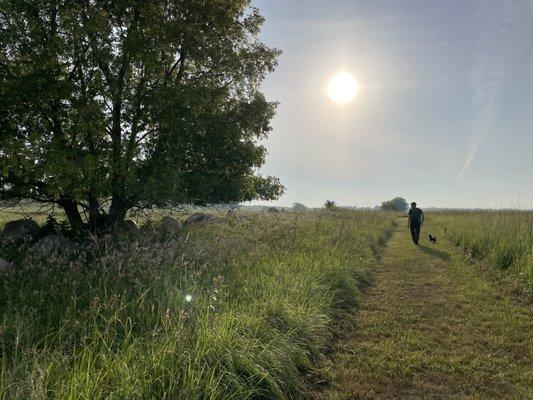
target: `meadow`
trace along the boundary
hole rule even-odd
[[[505,272],[511,279],[515,279],[525,284],[530,292],[533,288],[533,212],[529,211],[448,211],[431,214],[433,218],[445,228],[445,233],[448,239],[465,251],[471,260],[481,260]]]
[[[392,232],[396,218],[384,213],[335,209],[299,213],[251,214],[247,220],[224,215],[211,222],[186,226],[177,238],[163,237],[157,231],[132,238],[106,238],[88,243],[67,254],[58,253],[45,258],[26,250],[25,245],[8,253],[17,266],[0,278],[0,399],[262,399],[302,398],[311,381],[320,381],[320,371],[315,367],[345,316],[357,306],[361,288],[369,282],[368,270],[376,264],[380,250]]]

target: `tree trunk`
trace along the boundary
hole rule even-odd
[[[100,207],[97,197],[93,193],[92,191],[89,191],[88,196],[88,221],[89,231],[96,232],[100,230],[105,229],[106,222],[105,221],[105,214],[102,213]]]
[[[109,211],[109,222],[111,226],[116,226],[120,225],[124,222],[127,212],[130,207],[128,205],[126,201],[122,196],[118,195],[114,195],[112,199],[111,205]]]
[[[84,224],[80,213],[78,209],[77,203],[69,199],[61,199],[58,203],[64,210],[72,230],[76,232],[80,232],[84,228]]]

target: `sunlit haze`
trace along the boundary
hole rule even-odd
[[[286,206],[298,201],[308,206],[320,206],[328,198],[342,205],[373,206],[393,197],[400,196],[416,201],[423,207],[533,207],[533,2],[528,0],[486,1],[362,1],[350,0],[320,1],[254,0],[254,4],[266,18],[261,40],[282,50],[278,69],[268,77],[263,86],[266,97],[280,103],[277,114],[272,122],[273,132],[264,143],[269,153],[261,173],[279,177],[287,189],[286,195],[271,204]],[[354,79],[352,89],[343,81],[334,81],[339,73],[349,73]]]
[[[348,73],[343,71],[333,76],[329,82],[327,89],[328,94],[332,101],[340,105],[345,105],[351,102],[356,95],[359,89],[357,81]]]

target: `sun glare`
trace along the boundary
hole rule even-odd
[[[332,101],[340,105],[345,105],[352,101],[356,95],[358,91],[359,87],[357,81],[349,73],[345,72],[340,72],[331,78],[329,82],[327,90],[328,94]]]

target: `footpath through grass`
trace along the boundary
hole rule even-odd
[[[533,314],[526,304],[520,305],[506,294],[505,290],[489,280],[474,266],[468,264],[452,245],[443,240],[443,233],[437,225],[429,222],[423,228],[422,245],[418,248],[411,243],[405,220],[401,219],[394,235],[385,251],[381,265],[375,270],[374,283],[355,318],[356,328],[338,346],[333,358],[332,385],[329,391],[318,395],[320,399],[501,399],[533,399]],[[436,246],[427,241],[427,233],[435,233],[439,240]]]

